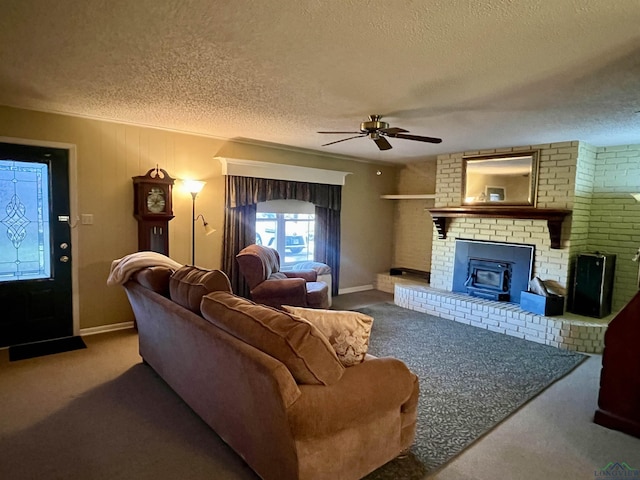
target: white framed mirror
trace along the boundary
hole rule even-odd
[[[509,154],[482,156],[464,157],[463,162],[462,189],[462,205],[495,206],[535,206],[538,169],[538,151],[529,151]]]

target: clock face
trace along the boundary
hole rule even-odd
[[[160,188],[156,187],[152,187],[149,192],[147,198],[147,207],[150,212],[155,213],[160,213],[165,211],[166,201],[165,196],[165,192]]]

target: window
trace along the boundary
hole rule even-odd
[[[281,200],[265,202],[258,204],[258,211],[256,215],[256,243],[276,249],[279,253],[283,269],[304,261],[312,261],[314,257],[314,236],[315,218],[314,209],[313,204],[298,201]]]

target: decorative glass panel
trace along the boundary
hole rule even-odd
[[[41,163],[0,160],[0,281],[11,281],[50,278],[51,272],[49,217],[49,178],[48,165]]]

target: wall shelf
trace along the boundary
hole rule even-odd
[[[524,219],[547,220],[548,229],[551,242],[551,248],[557,249],[561,248],[561,236],[562,224],[566,216],[572,213],[572,210],[560,209],[546,209],[531,207],[500,207],[483,206],[479,207],[459,207],[439,208],[427,209],[431,214],[438,233],[438,239],[445,239],[447,231],[447,218],[497,218]]]
[[[381,195],[380,198],[383,199],[399,200],[416,199],[435,199],[435,194],[411,194],[407,195]]]

